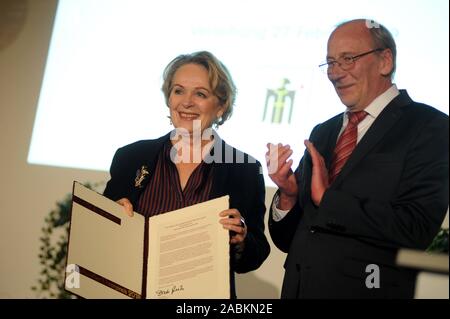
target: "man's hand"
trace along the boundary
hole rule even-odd
[[[313,202],[316,206],[320,205],[322,198],[326,190],[329,186],[328,172],[323,158],[311,142],[305,139],[304,143],[312,159],[313,169],[312,167],[311,190],[311,198]]]
[[[291,168],[293,163],[293,159],[287,160],[293,153],[289,145],[285,145],[280,144],[276,145],[269,143],[267,144],[268,150],[266,154],[266,159],[269,176],[278,187],[280,191],[280,195],[279,208],[283,210],[290,210],[296,203],[298,195],[298,185],[294,174]]]

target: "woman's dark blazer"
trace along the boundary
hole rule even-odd
[[[230,252],[231,268],[231,297],[235,297],[234,272],[243,273],[257,269],[267,257],[270,251],[270,247],[264,233],[265,195],[265,187],[260,163],[250,156],[232,147],[215,134],[215,142],[213,150],[213,160],[212,164],[214,168],[213,182],[209,199],[213,199],[226,195],[230,195],[230,208],[238,209],[245,220],[248,230],[245,240],[245,247],[242,253],[236,253],[233,245]],[[146,178],[139,188],[135,186],[136,175],[144,164],[147,167],[151,175],[154,170],[159,153],[164,145],[171,138],[169,133],[155,140],[144,140],[136,142],[118,149],[113,159],[110,170],[111,179],[107,183],[104,193],[105,196],[113,200],[117,200],[121,198],[128,198],[135,208],[141,193],[145,188],[150,178]]]

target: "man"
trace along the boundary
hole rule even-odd
[[[275,245],[288,254],[285,264],[285,275],[281,294],[282,298],[413,298],[417,272],[395,266],[395,259],[399,248],[425,249],[437,233],[445,216],[448,204],[448,116],[429,106],[412,101],[406,91],[397,89],[392,80],[396,64],[396,46],[391,34],[384,26],[360,20],[352,20],[337,27],[330,36],[328,43],[327,63],[323,65],[341,101],[347,107],[344,112],[315,127],[305,145],[307,149],[295,173],[291,171],[292,160],[288,160],[293,153],[288,145],[268,145],[267,159],[269,167],[276,167],[269,175],[279,188],[274,198],[269,219],[269,230]]]

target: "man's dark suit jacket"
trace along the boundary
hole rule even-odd
[[[245,250],[237,256],[233,248],[230,252],[231,269],[230,276],[231,297],[235,298],[234,272],[243,273],[257,269],[267,257],[270,251],[270,247],[264,233],[265,195],[265,186],[260,163],[246,154],[228,145],[215,134],[215,142],[213,150],[219,160],[213,162],[214,168],[213,182],[209,200],[226,195],[230,195],[230,208],[238,209],[245,220],[248,230],[245,240]],[[119,149],[114,156],[110,170],[111,179],[107,183],[104,193],[105,196],[113,200],[117,200],[121,198],[128,198],[136,208],[141,193],[145,188],[150,178],[145,179],[141,187],[135,187],[136,172],[145,164],[151,175],[154,170],[158,156],[164,144],[168,142],[171,133],[154,140],[139,141]],[[217,153],[220,146],[221,152]]]
[[[306,151],[298,168],[299,199],[293,209],[278,223],[269,217],[269,230],[275,245],[288,254],[285,264],[285,275],[282,291],[282,298],[413,298],[416,276],[416,271],[395,267],[395,258],[399,248],[426,249],[437,233],[445,216],[448,205],[448,116],[429,106],[412,101],[406,92],[402,91],[379,115],[357,146],[335,181],[325,193],[318,208],[311,202],[310,193],[312,161],[310,155]],[[341,114],[313,128],[310,139],[321,154],[329,169],[333,152],[343,119]],[[376,273],[370,268],[365,268],[372,263],[379,267],[380,288],[367,289],[366,278]]]

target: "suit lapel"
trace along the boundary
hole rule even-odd
[[[342,169],[335,182],[336,184],[345,178],[354,168],[372,149],[385,135],[395,124],[400,118],[402,114],[402,107],[412,102],[406,91],[401,90],[400,95],[395,98],[386,107],[380,114],[361,140],[357,145],[347,162]]]
[[[153,175],[154,174],[158,156],[164,145],[170,138],[170,132],[154,141],[154,144],[147,150],[145,150],[145,153],[141,155],[142,159],[142,163],[136,172],[136,178],[139,174],[143,167],[148,171],[148,175],[142,182],[139,187],[135,185],[130,193],[130,199],[133,204],[136,208],[138,201],[141,194],[146,188]]]
[[[319,152],[323,157],[325,161],[327,168],[331,167],[331,163],[333,155],[334,150],[337,142],[338,136],[342,126],[343,120],[343,113],[338,116],[338,118],[331,124],[331,128],[329,132],[329,135],[326,140],[323,151],[319,150]]]
[[[225,163],[214,163],[214,173],[211,191],[209,196],[211,200],[212,199],[217,198],[222,196],[226,194],[224,193],[227,177]]]
[[[227,179],[227,163],[225,163],[225,153],[227,149],[226,143],[219,137],[217,133],[214,134],[215,142],[213,152],[214,160],[212,163],[214,171],[212,186],[210,194],[210,199],[218,198],[219,197],[225,195],[225,187]],[[221,148],[220,153],[220,161],[216,160],[218,148]]]

